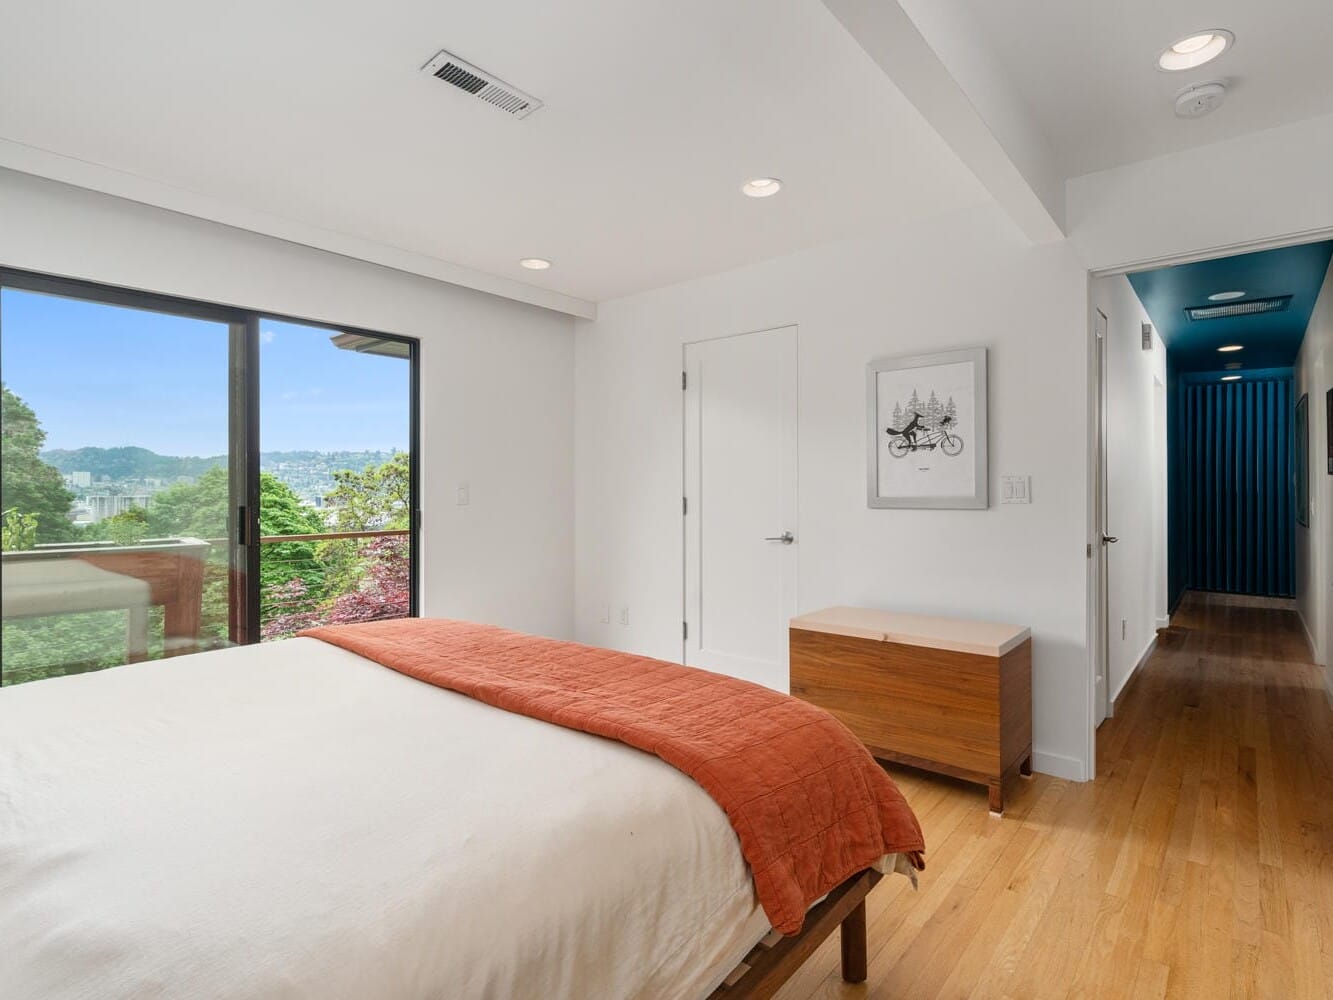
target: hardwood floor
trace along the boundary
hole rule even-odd
[[[1098,736],[1098,780],[1081,784],[1039,775],[1011,786],[1003,820],[988,816],[984,790],[897,766],[891,769],[925,827],[928,866],[915,893],[903,878],[886,878],[868,899],[869,980],[861,986],[845,985],[838,974],[839,943],[828,941],[778,996],[782,1000],[864,996],[878,1000],[1078,998],[1333,998],[1333,716],[1294,611],[1214,606],[1191,595]]]

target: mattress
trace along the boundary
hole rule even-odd
[[[768,929],[728,818],[693,781],[657,758],[624,745],[502,711],[417,681],[314,639],[291,639],[20,685],[0,692],[0,992],[4,1000],[102,1000],[162,998],[421,1000],[425,998],[695,998],[705,996]]]

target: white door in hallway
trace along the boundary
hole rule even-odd
[[[788,691],[787,622],[796,611],[797,538],[797,328],[784,328],[688,344],[684,354],[684,460],[685,663],[752,681],[783,691]]]

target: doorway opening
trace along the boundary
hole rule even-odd
[[[1256,607],[1288,612],[1302,621],[1315,662],[1326,662],[1330,598],[1329,515],[1323,420],[1333,339],[1333,295],[1329,275],[1333,241],[1326,240],[1094,278],[1091,282],[1095,434],[1093,521],[1093,724],[1113,714],[1162,636],[1209,621],[1201,607]]]

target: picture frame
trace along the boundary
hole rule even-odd
[[[986,509],[989,505],[987,348],[977,348],[874,360],[867,363],[867,501],[870,508]]]
[[[1309,521],[1309,447],[1308,394],[1303,394],[1295,405],[1294,448],[1294,486],[1297,524],[1308,527]]]

